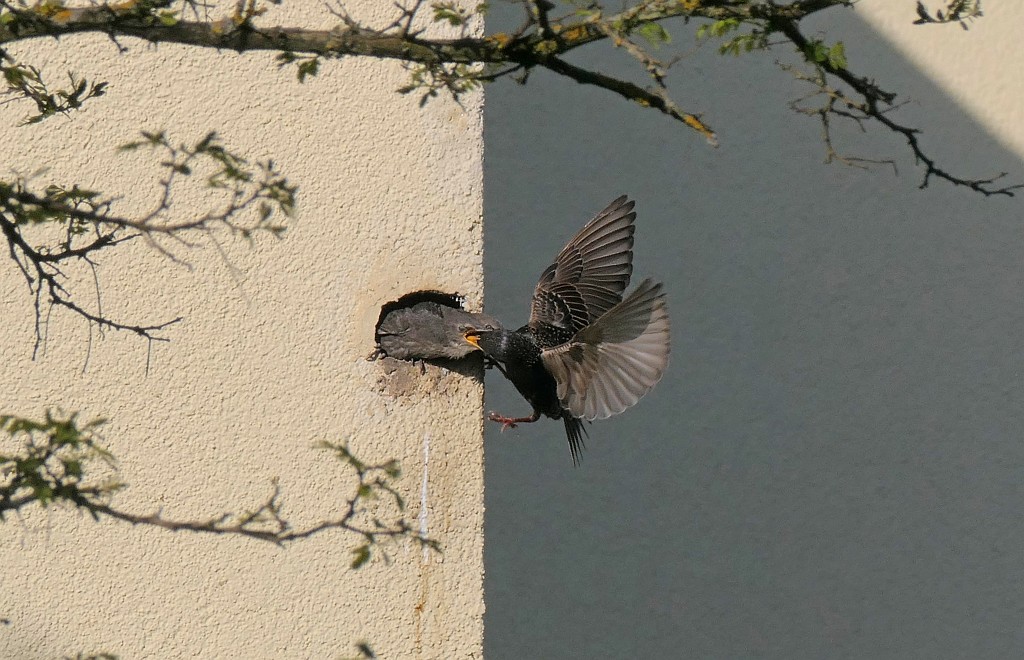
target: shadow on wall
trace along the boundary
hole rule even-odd
[[[686,109],[704,113],[723,141],[717,151],[670,120],[594,90],[535,73],[525,88],[502,82],[487,90],[485,185],[487,311],[512,327],[525,320],[535,280],[569,235],[613,197],[626,192],[637,199],[636,270],[665,280],[674,332],[671,363],[664,381],[633,410],[592,426],[581,469],[571,469],[559,424],[541,422],[503,433],[487,426],[486,647],[487,658],[850,657],[1012,657],[1024,650],[1018,616],[1024,605],[1024,515],[1024,402],[1019,379],[1024,370],[1024,233],[1019,198],[987,198],[938,182],[920,192],[920,176],[898,138],[875,129],[867,136],[845,128],[838,139],[855,156],[898,159],[899,177],[884,166],[867,172],[824,163],[819,126],[787,107],[805,91],[764,56],[721,57],[707,47],[675,67],[669,86]],[[1024,165],[847,11],[827,35],[845,41],[851,62],[912,103],[898,111],[902,120],[924,129],[923,143],[940,161],[974,177],[1007,170],[1024,180]],[[529,407],[500,377],[488,373],[487,409],[519,415]],[[625,59],[598,47],[582,57],[613,74],[629,70]],[[679,25],[672,31],[677,43],[696,28]]]

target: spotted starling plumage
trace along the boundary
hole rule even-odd
[[[613,416],[633,405],[661,379],[667,364],[670,347],[670,326],[662,285],[646,279],[623,300],[632,272],[632,252],[635,217],[634,203],[622,195],[596,216],[561,250],[554,263],[543,272],[534,292],[529,323],[513,332],[501,327],[467,329],[464,339],[489,357],[531,405],[534,411],[529,417],[512,418],[490,413],[491,420],[503,423],[503,429],[524,422],[535,422],[541,415],[563,420],[574,465],[578,464],[586,431],[582,422]]]

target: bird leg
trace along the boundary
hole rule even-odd
[[[488,419],[491,421],[502,423],[502,431],[509,428],[516,428],[517,424],[522,423],[531,423],[537,421],[540,417],[540,411],[534,410],[533,415],[526,417],[521,417],[515,418],[503,416],[492,411],[488,415]]]

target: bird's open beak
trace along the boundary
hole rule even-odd
[[[482,350],[479,344],[479,335],[476,331],[465,332],[464,336],[465,340],[479,350]]]

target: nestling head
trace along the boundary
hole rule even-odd
[[[466,341],[488,356],[498,358],[501,353],[502,337],[505,329],[496,321],[490,320],[482,322],[478,320],[475,324],[461,324],[459,330]]]

